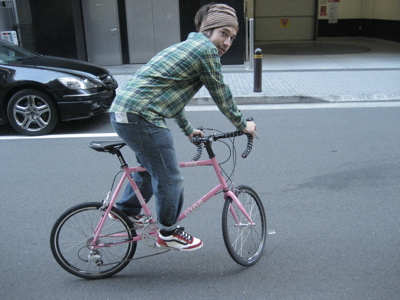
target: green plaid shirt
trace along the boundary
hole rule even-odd
[[[202,33],[191,33],[186,41],[173,45],[162,51],[130,78],[123,89],[114,100],[109,112],[129,113],[138,114],[151,123],[159,127],[166,127],[165,118],[174,118],[178,125],[186,135],[190,135],[194,130],[187,119],[184,108],[187,104],[203,85],[206,87],[219,109],[232,123],[238,130],[242,130],[246,127],[246,123],[232,96],[230,89],[223,81],[220,60],[216,46]]]

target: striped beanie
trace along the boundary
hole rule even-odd
[[[239,30],[238,21],[235,10],[231,7],[227,5],[223,4],[215,4],[211,5],[204,20],[203,21],[200,27],[200,32],[206,31],[215,28],[227,26],[228,27],[234,27],[237,31]]]

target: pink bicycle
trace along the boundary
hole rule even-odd
[[[131,176],[132,172],[146,172],[143,167],[129,167],[119,149],[125,146],[125,142],[93,142],[88,146],[96,151],[109,153],[117,156],[122,168],[122,176],[114,192],[112,187],[105,200],[101,202],[90,202],[77,205],[69,209],[59,217],[52,228],[50,240],[52,252],[57,262],[68,272],[80,277],[91,279],[98,279],[111,276],[122,270],[132,260],[159,254],[169,251],[169,249],[156,247],[155,242],[158,234],[157,225],[147,204]],[[181,221],[218,193],[223,192],[224,198],[224,204],[222,218],[222,228],[224,243],[230,255],[234,261],[243,266],[249,266],[254,264],[260,259],[266,242],[267,228],[266,217],[263,205],[257,193],[250,187],[243,185],[235,187],[229,187],[214,153],[211,144],[222,139],[229,139],[234,147],[234,138],[244,134],[240,130],[236,132],[212,134],[201,138],[197,136],[191,141],[198,145],[198,151],[193,161],[180,163],[180,167],[189,167],[212,166],[219,184],[181,213],[179,219]],[[121,211],[116,208],[114,204],[127,179],[138,196],[144,212],[143,227],[136,229],[131,220]],[[151,253],[137,258],[133,258],[138,244],[143,244]],[[252,146],[252,138],[248,137],[247,147],[242,155],[243,159],[250,153]],[[199,161],[203,147],[207,150],[209,159]],[[236,164],[235,151],[233,154],[234,164]]]

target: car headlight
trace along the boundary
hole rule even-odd
[[[79,90],[84,89],[88,89],[101,87],[101,84],[88,79],[82,79],[75,77],[61,77],[57,79],[65,86],[70,89]]]

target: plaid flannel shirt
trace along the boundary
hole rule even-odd
[[[140,115],[147,121],[159,127],[166,127],[165,118],[173,118],[186,135],[190,135],[194,130],[187,118],[184,108],[187,104],[203,85],[207,88],[212,98],[220,110],[232,123],[238,130],[242,130],[246,127],[246,123],[241,112],[236,106],[229,88],[223,81],[220,60],[216,46],[202,33],[190,33],[186,41],[173,45],[162,51],[144,66],[132,77],[128,81],[124,88],[115,98],[109,112],[131,113]]]

